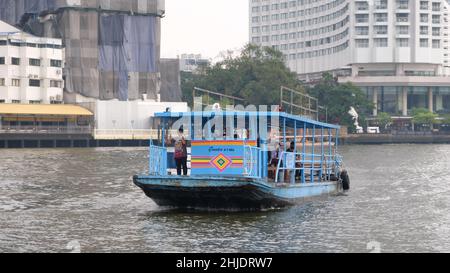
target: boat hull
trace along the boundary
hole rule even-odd
[[[197,177],[193,178],[185,177],[167,177],[135,176],[133,180],[136,185],[142,189],[147,196],[160,206],[186,209],[205,210],[250,211],[281,208],[298,204],[313,197],[324,196],[330,195],[338,192],[338,183],[334,182],[305,184],[298,184],[292,185],[288,184],[278,185],[260,180],[249,179],[245,178],[207,177]]]

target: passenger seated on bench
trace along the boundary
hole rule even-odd
[[[281,157],[283,150],[282,146],[277,144],[277,148],[273,151],[270,152],[269,163],[269,178],[276,180],[276,172],[278,168],[278,164],[282,169],[283,165],[283,161]],[[285,177],[285,172],[286,171],[282,170],[279,173],[279,177],[278,182],[280,183],[284,183]],[[273,175],[270,174],[273,173]]]
[[[301,161],[301,156],[299,155],[297,155],[296,158],[295,168],[298,169],[302,167],[302,164],[298,161]],[[291,142],[290,144],[290,148],[287,151],[287,152],[294,153],[296,152],[295,142]],[[301,170],[296,170],[295,173],[295,179],[296,181],[301,179]],[[292,178],[292,175],[293,171],[290,171],[290,175]]]
[[[269,173],[269,178],[275,180],[276,172],[278,167],[280,152],[280,146],[277,144],[275,149],[271,151],[267,152],[269,153],[268,163],[269,161],[269,169],[268,167]]]

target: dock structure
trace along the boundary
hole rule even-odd
[[[148,134],[141,136],[138,132],[134,132],[130,137],[95,138],[94,120],[93,113],[82,107],[75,105],[66,105],[62,104],[48,105],[14,104],[0,104],[0,148],[63,148],[86,147],[110,147],[129,146],[133,147],[144,146],[149,146],[149,141]]]

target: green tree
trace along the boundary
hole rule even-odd
[[[387,128],[392,122],[393,121],[391,115],[385,112],[382,112],[378,114],[377,119],[382,130],[387,130]]]
[[[359,124],[365,124],[366,113],[372,110],[374,107],[373,103],[369,101],[361,89],[350,83],[339,84],[330,74],[326,73],[318,84],[308,90],[311,95],[318,98],[320,104],[328,109],[328,118],[331,123],[339,124],[347,126],[353,131],[355,130],[354,125],[354,121],[348,112],[353,106],[359,115]]]
[[[433,129],[433,125],[438,123],[437,117],[438,119],[438,115],[431,112],[427,109],[423,108],[415,108],[412,110],[413,122],[414,124],[427,125],[431,129]]]
[[[215,64],[204,67],[197,73],[182,73],[182,83],[183,97],[185,101],[192,102],[192,91],[194,87],[199,87],[220,93],[245,99],[248,103],[258,105],[279,105],[280,95],[280,87],[283,86],[303,90],[297,78],[297,75],[289,70],[286,66],[284,62],[282,53],[270,47],[261,47],[250,44],[246,46],[238,57],[227,56],[224,60]]]

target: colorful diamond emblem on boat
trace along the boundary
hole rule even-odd
[[[221,172],[225,171],[232,163],[232,160],[222,154],[220,154],[211,161],[210,163],[215,167]]]

